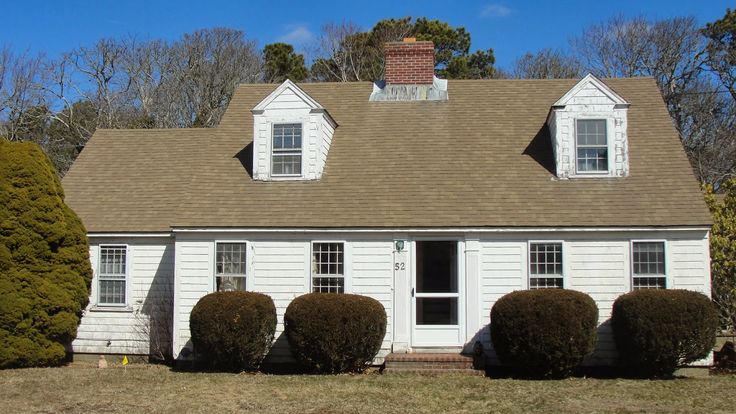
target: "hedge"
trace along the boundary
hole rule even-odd
[[[371,362],[380,349],[386,331],[387,317],[384,308],[377,300],[364,296],[348,294],[312,293],[298,297],[291,302],[285,313],[285,329],[292,354],[310,371],[321,373],[359,372],[365,369]]]
[[[64,194],[58,177],[51,163],[38,145],[31,143],[13,143],[0,139],[0,368],[51,366],[63,363],[71,342],[75,338],[82,311],[87,306],[92,275],[86,231],[78,217],[64,202]]]
[[[518,291],[507,294],[497,301],[491,311],[491,338],[496,354],[501,362],[523,375],[537,377],[564,377],[570,375],[573,370],[582,363],[584,357],[594,350],[597,336],[598,310],[592,298],[581,292],[559,289],[539,289],[541,290]]]
[[[192,341],[199,360],[211,368],[229,371],[250,371],[257,370],[270,348],[275,334],[276,324],[276,311],[273,301],[269,296],[253,292],[232,291],[211,293],[201,298],[191,311],[190,320],[190,328]]]
[[[717,311],[708,297],[700,293],[686,290],[638,290],[621,296],[614,302],[611,321],[615,341],[622,364],[634,374],[648,377],[671,376],[678,366],[688,364],[708,356],[715,343],[715,336],[719,323]]]

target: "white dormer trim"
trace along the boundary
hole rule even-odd
[[[627,125],[627,114],[629,103],[599,79],[589,73],[552,105],[547,121],[550,133],[556,166],[556,176],[560,179],[627,177],[629,173]],[[577,124],[579,120],[606,120],[607,171],[578,171],[578,163]]]
[[[263,181],[318,180],[322,175],[326,163],[326,159],[337,124],[326,109],[308,94],[293,82],[287,79],[251,110],[253,117],[253,179]],[[301,169],[300,174],[288,175],[280,175],[272,174],[273,148],[273,127],[278,124],[302,124]]]
[[[587,86],[592,84],[594,86],[609,98],[615,106],[623,106],[627,107],[630,105],[625,100],[602,81],[590,73],[584,77],[557,101],[553,105],[554,108],[566,106],[570,101],[584,90]]]

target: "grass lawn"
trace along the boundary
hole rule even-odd
[[[13,370],[0,371],[0,413],[27,412],[103,412],[107,413],[174,412],[181,414],[192,412],[213,413],[239,411],[284,413],[405,412],[497,412],[734,412],[736,408],[736,375],[654,381],[614,379],[572,379],[556,381],[529,381],[448,375],[424,376],[392,374],[384,375],[299,376],[289,375],[188,373],[174,372],[163,366],[131,365],[126,369],[115,367],[100,370],[87,364],[60,368]]]

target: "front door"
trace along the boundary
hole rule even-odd
[[[462,279],[459,260],[459,242],[455,240],[421,240],[414,243],[413,255],[412,300],[412,345],[416,347],[429,346],[442,346],[453,347],[462,345],[461,326],[463,320]]]

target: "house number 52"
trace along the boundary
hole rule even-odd
[[[395,270],[405,270],[405,263],[403,262],[399,262],[395,263]]]

